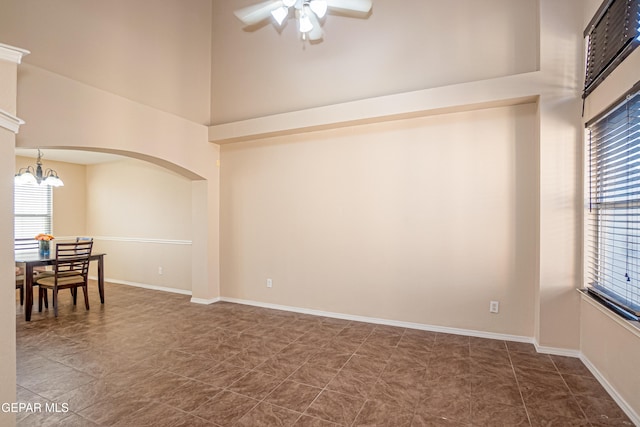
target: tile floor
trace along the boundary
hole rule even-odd
[[[94,286],[91,297],[91,310],[71,306],[68,292],[61,293],[62,308],[57,319],[48,311],[33,314],[32,321],[27,323],[17,302],[17,393],[19,402],[41,405],[42,411],[22,412],[17,417],[19,426],[253,426],[515,426],[519,425],[596,426],[633,425],[578,359],[537,354],[532,345],[368,324],[225,303],[199,305],[190,303],[186,296],[107,283],[105,305],[101,307]]]

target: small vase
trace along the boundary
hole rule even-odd
[[[46,240],[42,240],[40,241],[39,242],[39,252],[40,256],[47,257],[49,256],[50,252],[50,241]]]

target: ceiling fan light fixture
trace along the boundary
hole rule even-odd
[[[289,13],[289,11],[288,7],[284,6],[281,7],[276,9],[271,12],[272,15],[274,19],[275,19],[279,26],[282,25],[282,24],[287,17]]]
[[[326,0],[312,0],[309,2],[309,6],[311,9],[319,19],[322,19],[326,14],[328,6]]]
[[[304,40],[309,40],[316,43],[323,39],[323,20],[329,11],[336,12],[341,15],[367,19],[372,7],[372,0],[263,0],[258,3],[234,11],[234,15],[246,26],[248,31],[254,31],[263,27],[255,25],[272,18],[274,27],[282,27],[287,19],[294,18],[297,22],[297,27]]]

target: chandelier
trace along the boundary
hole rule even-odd
[[[49,168],[43,171],[42,163],[41,161],[42,155],[40,149],[38,149],[38,155],[35,169],[31,164],[25,168],[21,168],[14,177],[14,182],[17,184],[40,185],[47,185],[55,187],[64,186],[64,184],[55,171]]]
[[[303,40],[319,41],[323,38],[322,21],[328,11],[334,11],[342,15],[355,17],[366,18],[371,10],[372,6],[371,0],[269,0],[237,10],[233,14],[248,27],[258,24],[268,18],[272,17],[278,27],[282,27],[288,18],[295,17],[298,30]]]

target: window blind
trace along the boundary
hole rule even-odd
[[[52,233],[52,187],[47,185],[14,184],[14,239],[32,239],[39,233]]]
[[[587,39],[587,53],[585,83],[583,97],[588,96],[613,70],[621,62],[640,44],[640,0],[606,0],[596,14],[585,31],[584,35]]]
[[[634,316],[640,316],[640,92],[637,84],[631,92],[625,95],[624,99],[587,126],[588,134],[588,161],[590,204],[589,216],[587,224],[588,278],[590,290]]]

